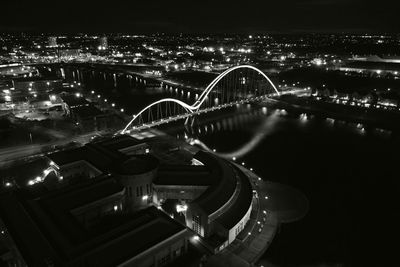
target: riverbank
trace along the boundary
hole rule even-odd
[[[276,108],[285,109],[290,113],[308,113],[327,118],[331,118],[352,123],[358,123],[367,125],[370,127],[395,131],[400,132],[400,124],[393,122],[400,121],[400,112],[370,108],[347,105],[325,102],[308,98],[298,97],[291,95],[286,95],[272,102],[272,107]]]
[[[243,171],[252,183],[254,195],[253,202],[253,210],[248,223],[242,232],[238,235],[237,239],[219,254],[211,256],[208,261],[206,267],[212,267],[217,266],[221,267],[225,266],[229,267],[252,266],[261,258],[272,242],[279,228],[281,223],[290,223],[301,219],[306,215],[309,206],[307,198],[299,191],[291,187],[282,184],[265,181],[255,173],[239,165],[234,164]]]

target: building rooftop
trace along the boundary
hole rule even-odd
[[[65,165],[71,163],[79,161],[85,161],[89,163],[95,167],[99,170],[107,171],[113,162],[124,160],[128,157],[120,152],[115,150],[109,149],[106,147],[102,146],[101,142],[99,143],[89,143],[82,147],[74,149],[61,151],[57,152],[47,155],[48,158],[59,166]]]
[[[87,261],[89,266],[114,266],[156,245],[168,238],[180,232],[187,231],[185,227],[174,220],[161,211],[154,207],[151,207],[138,213],[135,218],[131,219],[120,227],[125,229],[123,238],[108,242],[101,247],[95,249],[89,252]]]
[[[175,221],[154,206],[132,214],[122,214],[110,215],[99,221],[94,228],[86,228],[75,219],[70,230],[68,226],[74,218],[68,210],[74,206],[113,193],[114,186],[110,184],[112,179],[108,179],[83,185],[78,188],[63,189],[37,199],[32,199],[20,192],[10,192],[0,195],[0,215],[9,232],[13,238],[28,266],[46,266],[50,264],[57,266],[74,266],[78,265],[93,266],[115,266],[145,251],[177,233],[187,231],[185,227]]]
[[[119,163],[115,164],[113,169],[115,170],[117,174],[126,175],[132,175],[145,173],[154,170],[158,167],[159,163],[158,159],[153,156],[146,154],[148,155],[133,155],[129,157],[129,158],[122,162],[117,162]]]
[[[83,97],[78,97],[74,95],[62,95],[61,97],[63,102],[67,104],[70,108],[71,107],[88,106],[90,103]]]
[[[123,186],[118,183],[113,179],[109,177],[102,178],[85,180],[76,185],[69,186],[42,196],[38,201],[42,204],[55,207],[59,210],[63,209],[66,210],[71,210],[75,208],[83,206],[87,204],[122,191],[124,190]]]
[[[238,196],[233,204],[222,214],[218,217],[217,221],[222,225],[228,229],[230,229],[235,226],[238,221],[243,218],[251,205],[253,196],[252,187],[249,180],[244,173],[236,168],[238,174],[240,178],[240,184],[241,182],[240,191]]]
[[[78,148],[70,150],[61,151],[57,152],[47,155],[48,158],[59,166],[60,166],[80,161],[85,161],[89,163],[99,170],[106,170],[108,166],[112,163],[115,158],[121,158],[125,157],[122,154],[118,155],[114,155],[110,156],[109,153],[105,154],[100,152],[95,146],[91,145],[85,145],[85,146]]]
[[[132,137],[128,135],[118,135],[118,136],[101,141],[95,143],[100,145],[110,150],[117,151],[118,151],[125,148],[131,147],[137,145],[143,144],[143,140],[139,140]]]
[[[213,177],[207,167],[203,166],[187,165],[164,165],[159,168],[157,176],[153,182],[156,185],[172,185],[191,186],[195,185],[200,186],[207,186],[211,185],[214,181],[215,177]]]
[[[72,210],[95,202],[118,193],[122,193],[124,188],[113,180],[108,177],[104,179],[91,179],[73,186],[66,187],[59,190],[51,191],[51,192],[33,200],[26,201],[25,208],[32,216],[38,216],[36,224],[42,227],[42,231],[49,236],[54,244],[61,248],[65,249],[70,246],[86,240],[89,236],[87,229],[76,219],[71,212]]]
[[[210,153],[199,151],[195,156],[195,158],[201,161],[206,167],[210,172],[210,174],[213,178],[213,182],[200,197],[191,202],[190,205],[196,205],[200,207],[204,212],[210,215],[226,204],[230,198],[233,194],[235,190],[237,182],[236,181],[236,174],[228,162],[215,156]]]

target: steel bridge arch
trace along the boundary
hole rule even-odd
[[[257,68],[253,66],[249,65],[240,65],[228,69],[223,72],[214,79],[206,88],[201,94],[194,104],[190,105],[180,100],[172,98],[167,98],[159,100],[149,105],[142,109],[139,113],[135,114],[129,123],[125,127],[121,132],[123,134],[136,119],[144,112],[154,106],[161,103],[166,102],[173,102],[181,106],[189,112],[192,113],[200,108],[201,106],[215,86],[217,85],[219,81],[232,71],[239,69],[251,69],[262,75],[268,82],[273,88],[279,97],[280,93],[274,84],[267,75]]]
[[[226,76],[229,73],[235,70],[240,69],[251,69],[262,75],[269,83],[273,88],[279,97],[280,93],[274,84],[267,75],[257,68],[253,66],[249,65],[240,65],[228,69],[226,70],[215,78],[206,88],[199,97],[199,98],[193,105],[194,109],[199,109],[202,104],[205,100],[208,95],[220,80]]]
[[[166,98],[154,102],[142,109],[141,111],[134,115],[133,116],[132,120],[130,121],[122,131],[123,134],[127,129],[135,120],[137,118],[143,113],[147,110],[154,106],[164,102],[170,102],[178,104],[184,108],[186,110],[191,113],[193,112],[193,107],[184,102],[180,100],[172,98]]]

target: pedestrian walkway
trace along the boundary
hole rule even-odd
[[[300,191],[285,185],[264,181],[254,173],[241,166],[237,165],[248,177],[257,193],[253,199],[253,211],[249,222],[241,233],[234,242],[227,247],[223,252],[210,257],[206,266],[227,266],[231,267],[242,266],[251,266],[256,263],[265,252],[274,238],[280,223],[287,223],[301,219],[308,212],[308,201]]]

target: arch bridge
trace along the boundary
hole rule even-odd
[[[131,120],[120,133],[128,133],[133,130],[140,130],[149,128],[169,122],[187,118],[194,115],[231,106],[241,103],[257,101],[270,97],[280,95],[278,90],[269,77],[256,67],[248,65],[241,65],[227,69],[219,75],[204,89],[200,95],[196,94],[192,97],[193,104],[189,104],[179,99],[171,98],[167,98],[159,100],[147,106],[134,115]]]

